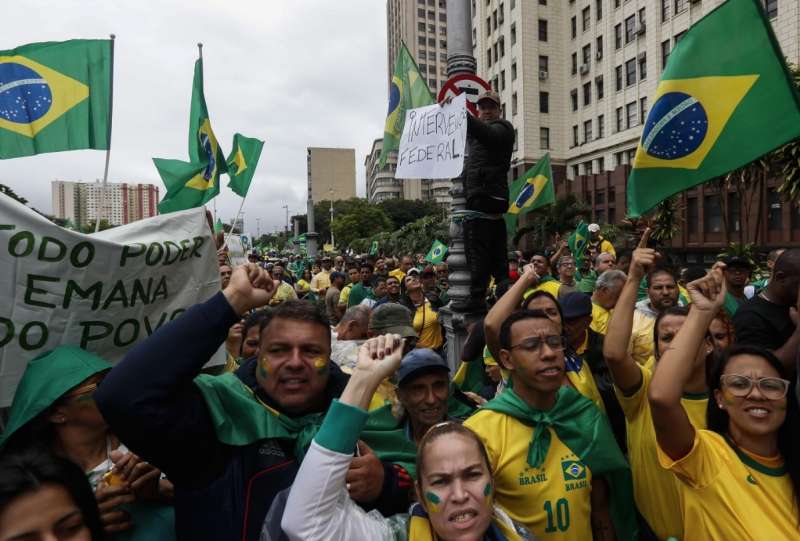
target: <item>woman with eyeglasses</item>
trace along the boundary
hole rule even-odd
[[[658,443],[659,460],[662,466],[673,473],[677,479],[685,540],[723,539],[727,541],[762,539],[767,540],[800,539],[800,447],[798,443],[798,411],[794,401],[786,398],[792,386],[782,365],[770,351],[751,346],[735,346],[725,351],[708,373],[708,382],[711,392],[707,412],[707,430],[694,428],[680,402],[683,386],[690,376],[696,351],[705,346],[706,329],[725,301],[724,265],[718,265],[704,278],[688,285],[693,308],[667,350],[663,352],[649,390],[649,400]]]
[[[128,540],[174,539],[174,511],[167,501],[171,499],[171,484],[160,479],[160,471],[130,452],[110,430],[93,399],[93,394],[112,365],[100,357],[74,346],[61,346],[29,362],[15,393],[6,429],[0,437],[0,449],[4,453],[23,453],[39,448],[71,461],[85,473],[96,497],[104,530],[111,539]]]
[[[419,503],[414,504],[408,513],[384,517],[377,511],[366,512],[348,497],[346,476],[360,433],[366,422],[368,403],[381,381],[395,373],[402,358],[403,340],[397,335],[383,335],[369,340],[360,348],[358,364],[340,398],[333,402],[324,422],[304,458],[290,491],[282,521],[283,532],[292,540],[355,541],[359,540],[382,541],[398,540],[423,541],[462,539],[496,541],[532,539],[526,531],[511,520],[506,512],[495,505],[493,481],[486,451],[476,435],[458,423],[448,422],[432,426],[422,438],[418,448],[415,486]]]

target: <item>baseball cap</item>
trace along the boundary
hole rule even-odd
[[[748,259],[741,256],[728,256],[722,259],[722,261],[727,267],[752,268],[752,264]]]
[[[586,294],[579,292],[573,292],[566,295],[559,301],[561,305],[563,317],[566,320],[586,316],[592,314],[592,305],[591,298]]]
[[[501,102],[498,94],[492,90],[488,90],[483,92],[478,99],[477,104],[484,100],[488,100],[492,101],[499,106],[501,106]]]
[[[399,304],[390,302],[381,305],[374,309],[371,315],[369,326],[369,330],[374,331],[378,334],[398,334],[404,338],[416,338],[417,334],[413,327],[412,320],[412,314],[409,309]]]
[[[421,275],[424,276],[434,276],[436,273],[435,269],[432,266],[428,265],[422,270]]]
[[[424,349],[415,349],[408,353],[402,360],[396,376],[398,385],[402,385],[410,381],[415,376],[422,375],[422,372],[427,372],[435,370],[449,372],[450,369],[441,356],[431,349],[422,348]]]
[[[588,231],[593,232],[595,233],[600,231],[600,227],[598,224],[594,223],[593,223],[588,226]]]
[[[412,267],[412,268],[408,270],[407,275],[417,275],[417,277],[420,273],[419,269],[415,268],[417,267]]]

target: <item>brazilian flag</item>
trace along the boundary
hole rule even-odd
[[[377,256],[379,252],[379,245],[377,240],[373,240],[369,252],[370,257],[371,256]]]
[[[260,157],[264,142],[254,138],[249,138],[237,133],[234,136],[233,148],[226,162],[230,179],[228,186],[237,194],[244,198],[247,193]]]
[[[112,47],[110,40],[72,40],[63,42],[35,43],[0,52],[0,159],[12,158],[59,151],[82,149],[107,150],[109,146],[111,109]]]
[[[167,193],[158,206],[159,213],[163,214],[201,206],[220,193],[219,174],[227,172],[225,159],[212,129],[205,101],[203,87],[203,63],[201,58],[195,62],[189,133],[189,162],[156,158],[152,159],[167,189]]]
[[[419,72],[417,65],[408,51],[404,43],[401,43],[401,48],[395,63],[395,68],[390,87],[388,112],[385,127],[383,143],[378,167],[383,168],[389,153],[398,150],[407,110],[433,104],[435,100],[427,86],[425,79]]]
[[[429,262],[433,264],[441,264],[444,260],[444,258],[448,250],[447,245],[438,240],[434,240],[432,244],[431,248],[425,257],[424,260]]]
[[[800,101],[776,38],[759,2],[755,0],[728,0],[695,24],[676,46],[663,73],[642,133],[629,179],[627,191],[629,215],[638,216],[674,194],[735,169],[800,136]]]
[[[550,163],[550,156],[547,152],[535,165],[512,183],[509,189],[509,198],[511,202],[505,217],[507,233],[511,236],[515,233],[519,215],[529,212],[535,209],[555,202],[555,196],[553,182],[553,175]]]
[[[580,264],[583,260],[587,245],[589,236],[588,225],[581,221],[578,225],[575,230],[568,238],[568,246],[573,256],[576,260],[576,265],[580,268]]]

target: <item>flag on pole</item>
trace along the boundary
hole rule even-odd
[[[399,150],[399,143],[402,133],[406,114],[406,110],[433,104],[435,100],[427,86],[425,77],[421,76],[415,61],[402,42],[396,61],[390,87],[388,112],[385,126],[383,143],[379,163],[380,169],[384,166],[389,152]]]
[[[555,202],[555,194],[553,184],[553,175],[551,167],[549,153],[546,153],[534,166],[513,182],[509,188],[510,204],[507,212],[504,216],[508,235],[512,235],[516,232],[518,217],[522,214]]]
[[[29,44],[10,50],[0,51],[0,159],[12,158],[52,152],[81,149],[107,150],[109,145],[109,128],[111,104],[112,50],[111,40],[71,40],[63,42],[50,42]]]
[[[379,245],[377,240],[373,240],[369,252],[369,256],[374,256],[378,255],[379,251]]]
[[[627,188],[628,214],[638,216],[674,194],[731,171],[800,136],[800,101],[776,38],[759,2],[755,0],[728,0],[693,25],[673,50],[655,93],[636,153]]]
[[[214,227],[214,232],[216,233],[223,232],[224,230],[223,224],[220,218],[217,218],[217,220]]]
[[[228,186],[235,193],[244,198],[248,190],[261,154],[264,142],[254,138],[249,138],[237,133],[234,136],[233,147],[231,152],[226,161],[228,172],[230,179]]]
[[[425,257],[424,260],[429,262],[433,264],[439,264],[443,262],[448,249],[447,245],[443,243],[438,240],[434,240],[432,244],[431,248]]]
[[[573,256],[576,260],[576,266],[580,269],[588,242],[589,234],[588,226],[585,222],[581,221],[576,227],[575,231],[568,237],[568,246]]]
[[[201,206],[219,194],[219,175],[227,171],[224,157],[211,127],[203,92],[203,68],[202,57],[195,62],[190,118],[189,141],[190,162],[153,158],[154,163],[167,189],[167,193],[158,206],[158,211],[162,214]]]

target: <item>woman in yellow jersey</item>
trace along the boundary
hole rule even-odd
[[[398,335],[385,335],[368,340],[359,351],[358,365],[339,399],[333,401],[327,416],[303,460],[292,487],[282,519],[282,529],[291,540],[349,541],[353,540],[396,541],[472,540],[519,541],[530,538],[526,530],[513,522],[495,502],[493,481],[484,447],[473,432],[457,423],[447,422],[435,425],[428,430],[419,443],[415,486],[419,502],[406,513],[385,517],[376,511],[366,512],[348,497],[346,477],[360,433],[367,419],[367,409],[370,399],[380,382],[394,374],[401,362],[403,343]]]
[[[414,276],[408,276],[405,281],[406,287],[406,297],[405,302],[401,301],[401,303],[408,307],[413,312],[413,326],[419,337],[416,347],[438,350],[442,347],[444,341],[441,327],[438,318],[438,314],[433,308],[429,300],[425,298],[422,288],[421,282]]]
[[[628,276],[614,311],[609,321],[603,348],[603,354],[613,380],[617,399],[624,415],[628,446],[628,459],[632,469],[635,501],[639,511],[656,538],[663,540],[670,538],[683,539],[683,523],[679,512],[678,488],[673,477],[659,466],[655,433],[647,399],[653,369],[639,365],[631,355],[628,346],[632,332],[634,305],[640,283],[657,258],[655,250],[645,247],[650,233],[647,229],[633,254]],[[705,377],[706,355],[712,349],[709,343],[705,348],[697,351],[691,375],[682,386],[683,395],[681,402],[692,422],[699,428],[705,428],[705,414],[708,398]],[[685,323],[687,312],[685,307],[671,307],[660,314],[654,326],[653,347],[656,356],[667,349],[677,332]]]
[[[734,346],[724,352],[718,362],[709,372],[708,382],[713,395],[708,404],[707,417],[708,431],[693,426],[680,402],[683,386],[690,376],[697,350],[706,347],[705,332],[717,311],[723,306],[726,292],[722,270],[725,266],[720,264],[705,277],[687,285],[692,299],[692,309],[669,349],[663,353],[648,393],[658,442],[660,464],[673,473],[678,481],[680,508],[685,534],[683,540],[800,540],[800,447],[798,443],[798,414],[795,400],[786,398],[793,385],[788,378],[788,371],[771,352],[754,346]]]

